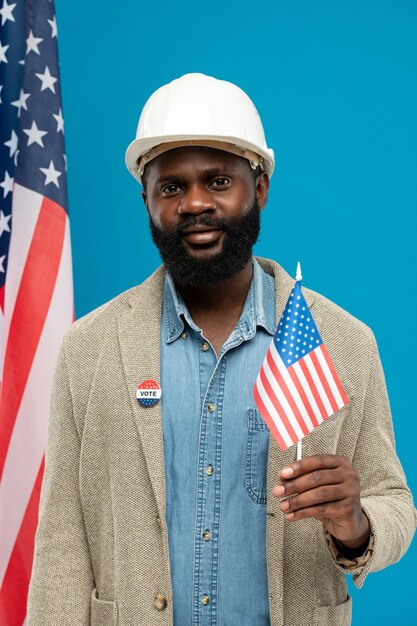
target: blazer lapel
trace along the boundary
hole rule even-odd
[[[119,342],[127,387],[152,486],[156,500],[160,518],[165,520],[165,475],[161,402],[157,403],[154,407],[146,408],[141,407],[136,398],[136,388],[141,382],[150,379],[160,383],[160,337],[162,302],[164,271],[161,266],[148,280],[135,290],[129,303],[132,308],[118,319]]]

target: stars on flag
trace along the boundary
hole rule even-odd
[[[26,56],[30,51],[34,52],[38,55],[40,55],[39,46],[38,48],[39,44],[43,42],[43,38],[39,38],[34,36],[34,35],[31,29],[29,35],[29,36],[26,40]]]
[[[0,237],[2,236],[5,231],[10,233],[10,227],[9,223],[11,219],[11,215],[4,215],[3,211],[1,209],[0,211]]]
[[[63,173],[55,169],[55,167],[53,161],[51,160],[49,165],[48,168],[39,168],[41,172],[45,175],[45,180],[44,184],[47,185],[51,183],[55,184],[57,188],[58,186],[59,188],[59,183],[58,179],[62,174]]]
[[[55,14],[52,20],[48,19],[47,21],[51,27],[52,31],[51,36],[52,38],[56,38],[57,36],[57,30],[56,17]]]
[[[48,66],[46,66],[43,74],[39,73],[35,73],[35,76],[40,79],[42,83],[41,87],[41,91],[44,91],[46,89],[50,89],[55,95],[55,89],[54,85],[57,81],[58,79],[54,77],[50,74],[50,71]]]
[[[57,123],[57,132],[63,131],[61,132],[64,133],[64,121],[61,108],[60,108],[58,114],[53,114],[53,116],[55,119]]]
[[[0,42],[0,63],[5,62],[3,63],[8,63],[8,61],[6,57],[6,53],[10,46],[8,45],[2,45],[1,40]]]
[[[64,152],[64,117],[60,98],[59,67],[56,51],[57,31],[53,2],[40,1],[36,11],[25,15],[25,10],[17,0],[0,0],[0,100],[2,120],[0,126],[0,260],[0,291],[6,279],[8,260],[8,250],[13,220],[11,216],[14,185],[22,185],[51,199],[66,209],[67,205],[66,186],[66,158]]]
[[[295,287],[290,296],[287,306],[282,315],[282,319],[279,323],[277,333],[274,339],[276,348],[281,355],[285,354],[287,366],[296,362],[303,356],[316,347],[321,343],[321,338],[316,339],[314,334],[318,332],[314,322],[310,315],[305,319],[305,315],[294,309],[299,308],[301,312],[306,311],[306,307],[301,295],[295,296]],[[295,350],[288,352],[286,348],[287,340],[282,338],[290,336],[288,332],[281,333],[281,327],[285,319],[288,323],[283,326],[287,329],[291,328],[292,335],[290,335],[291,341],[295,341],[296,334],[298,336],[297,343],[301,343],[302,347],[298,346]],[[290,343],[290,347],[293,348],[294,344]],[[305,341],[300,341],[302,336]],[[292,304],[295,298],[295,305]]]
[[[13,12],[16,6],[17,6],[16,3],[8,5],[7,0],[4,0],[3,3],[2,9],[0,9],[1,21],[1,25],[3,26],[7,20],[14,22],[15,22],[15,19],[13,15]]]
[[[23,87],[20,91],[19,99],[12,102],[10,103],[14,106],[18,108],[18,116],[20,119],[22,108],[27,111],[27,104],[26,102],[28,98],[32,95],[28,93],[24,93]]]
[[[24,133],[28,135],[28,140],[27,145],[29,146],[35,143],[39,145],[44,149],[44,144],[42,138],[43,137],[48,134],[47,131],[39,130],[35,121],[33,121],[30,129],[22,129]]]
[[[17,150],[18,141],[18,137],[14,130],[12,130],[10,140],[9,140],[3,143],[8,147],[9,147],[10,152],[9,156],[10,158],[14,155]]]
[[[5,197],[12,191],[14,179],[9,174],[7,170],[5,172],[5,176],[4,180],[0,183],[0,187],[4,188],[3,189],[3,198],[7,198]]]

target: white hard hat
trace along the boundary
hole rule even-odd
[[[254,169],[258,164],[271,178],[274,168],[274,151],[267,147],[262,123],[254,104],[244,91],[232,83],[198,73],[191,73],[183,76],[160,88],[152,94],[146,103],[140,116],[135,140],[127,148],[125,159],[127,168],[140,183],[145,165],[161,153],[174,148],[184,146],[208,146],[231,152],[248,159]]]

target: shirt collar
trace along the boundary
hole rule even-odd
[[[257,326],[263,327],[269,334],[274,335],[276,323],[275,318],[275,290],[273,278],[264,272],[255,258],[253,258],[253,275],[251,284],[244,307],[236,328],[241,334],[244,340],[250,339],[255,335]],[[173,342],[183,333],[186,323],[197,332],[201,333],[201,329],[194,323],[184,301],[176,288],[170,272],[165,271],[164,295],[165,323],[166,328],[165,339],[167,343]]]

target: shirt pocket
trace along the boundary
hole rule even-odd
[[[245,472],[245,488],[248,493],[254,502],[260,504],[266,504],[267,488],[267,467],[268,451],[270,432],[265,422],[257,410],[252,408],[247,411],[248,421]]]

